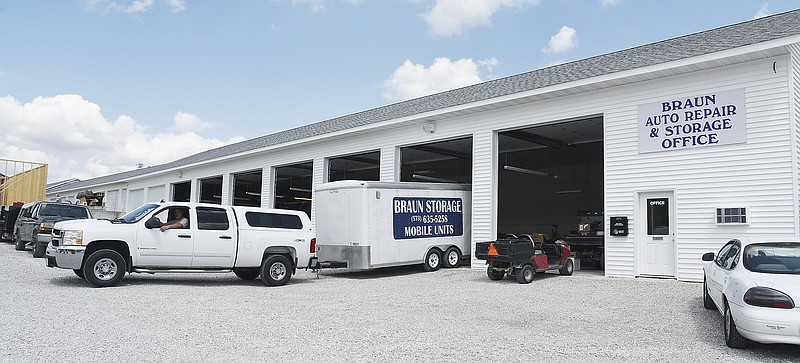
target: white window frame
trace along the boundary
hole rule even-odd
[[[740,205],[738,206],[719,206],[715,208],[714,213],[714,219],[717,225],[724,226],[733,225],[738,226],[745,225],[749,225],[751,217],[749,213],[750,208],[746,205]],[[730,210],[731,209],[738,209],[740,213],[736,214],[725,214],[726,210]],[[725,221],[726,217],[731,218],[736,217],[740,220],[736,221]],[[743,216],[745,220],[743,223],[741,220],[742,215]],[[719,220],[721,216],[722,220]]]

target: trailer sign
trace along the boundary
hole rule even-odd
[[[393,202],[393,230],[394,238],[398,240],[403,239],[458,236],[463,235],[463,202],[461,198],[428,198],[394,197]]]

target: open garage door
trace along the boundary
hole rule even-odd
[[[239,206],[261,207],[262,169],[232,174],[233,186],[233,198],[232,205]]]
[[[380,180],[380,150],[371,152],[335,157],[328,159],[328,182],[343,180],[357,180],[376,181]]]
[[[310,216],[311,212],[312,188],[313,162],[307,162],[288,165],[275,168],[275,187],[274,208],[297,210],[305,211]]]
[[[466,137],[425,144],[402,147],[400,150],[401,164],[400,182],[428,182],[449,183],[472,184],[472,148],[473,142],[472,137]]]
[[[570,246],[582,268],[602,268],[604,245],[603,217],[604,203],[603,132],[602,117],[597,116],[566,122],[562,122],[507,131],[498,134],[499,149],[498,228],[498,234],[530,234],[544,240],[564,239]]]

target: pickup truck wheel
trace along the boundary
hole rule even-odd
[[[453,246],[447,249],[444,255],[444,267],[449,268],[453,268],[458,267],[461,261],[461,253],[458,248]]]
[[[525,284],[531,283],[533,281],[535,272],[532,266],[527,264],[516,270],[515,277],[518,283]]]
[[[261,278],[264,283],[270,286],[281,286],[286,284],[291,277],[291,263],[284,255],[273,255],[268,258],[265,261],[262,265],[260,271]]]
[[[41,245],[38,241],[34,241],[33,253],[33,257],[36,258],[43,258],[45,254],[46,248],[46,247]]]
[[[560,275],[572,275],[572,274],[574,270],[574,263],[572,259],[568,258],[564,261],[564,265],[559,270]]]
[[[14,234],[15,250],[22,251],[26,250],[25,249],[26,243],[22,241],[19,235],[19,231],[18,231]]]
[[[441,265],[442,261],[441,254],[438,249],[434,248],[429,250],[425,256],[423,266],[424,270],[429,272],[438,270]]]
[[[85,278],[90,284],[96,287],[109,287],[117,285],[124,277],[126,270],[126,263],[123,257],[117,251],[106,249],[102,249],[91,254],[85,261],[82,271]]]
[[[502,280],[505,275],[505,271],[501,270],[495,270],[491,266],[487,267],[487,274],[491,281],[492,280]]]
[[[252,280],[258,277],[260,273],[258,268],[253,268],[251,269],[238,269],[234,270],[235,275],[241,279],[246,280]]]

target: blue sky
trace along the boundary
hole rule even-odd
[[[49,163],[50,182],[75,177],[82,179],[163,163],[203,150],[424,95],[727,25],[800,7],[800,0],[429,0],[242,0],[238,1],[150,0],[0,0],[0,158]]]

